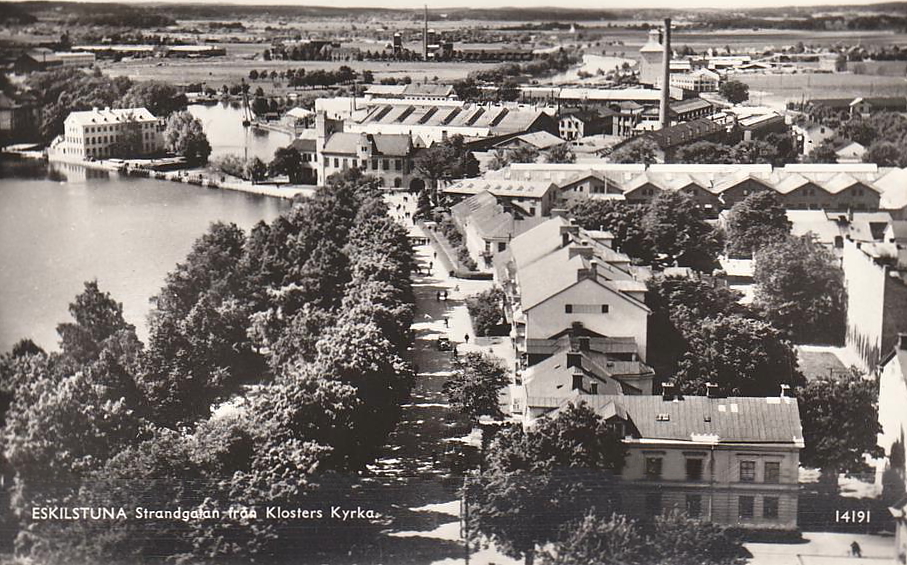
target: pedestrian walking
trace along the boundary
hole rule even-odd
[[[437,252],[433,252],[433,258],[435,258],[436,260],[437,256]]]
[[[853,541],[850,547],[851,547],[851,552],[852,556],[856,557],[861,558],[862,556],[861,548],[857,541]]]
[[[447,301],[449,296],[449,295],[447,290],[445,290],[443,294],[444,294],[444,300]]]
[[[442,292],[438,291],[436,293],[436,301],[438,301],[439,302],[441,298],[441,293]]]
[[[444,317],[443,320],[444,320],[444,324],[446,328],[449,327],[449,321],[447,317]]]
[[[433,262],[430,262],[428,267],[429,269],[429,271],[431,271],[433,267]]]
[[[467,333],[464,338],[465,343],[467,343],[468,345],[469,339],[469,334]]]

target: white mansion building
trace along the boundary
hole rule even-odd
[[[134,139],[139,154],[145,155],[160,152],[163,148],[163,136],[164,122],[150,113],[145,107],[140,108],[109,109],[71,112],[64,122],[65,127],[63,136],[55,146],[65,156],[83,158],[105,158],[118,156],[113,154],[117,142],[126,142],[127,134],[139,136]]]

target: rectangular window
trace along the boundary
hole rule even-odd
[[[763,497],[763,517],[769,519],[777,519],[779,514],[779,497]]]
[[[657,516],[661,514],[662,504],[661,493],[653,493],[646,493],[645,502],[645,508],[647,516]]]
[[[400,171],[402,168],[402,160],[400,159],[395,159],[395,169],[396,171]]]
[[[697,481],[702,480],[703,463],[703,459],[686,459],[686,474],[688,480]]]
[[[342,163],[342,167],[343,169],[347,169],[348,167],[348,160],[347,158],[343,158]]]
[[[387,159],[382,159],[382,170],[386,171],[389,170],[389,160]]]
[[[372,170],[378,170],[379,166],[378,160],[377,158],[373,158],[372,161]]]
[[[572,314],[573,312],[573,305],[569,304],[565,304],[565,313],[568,314]]]
[[[662,457],[645,457],[645,474],[647,479],[653,480],[661,478],[662,470]]]
[[[598,383],[590,383],[590,394],[594,395],[599,393],[598,392]]]
[[[334,168],[339,168],[339,158],[335,157],[334,160]]]
[[[756,461],[740,461],[739,478],[740,482],[754,482],[755,480]]]
[[[698,518],[701,516],[702,504],[702,496],[697,494],[686,496],[686,512],[689,517],[694,518]]]
[[[609,305],[604,304],[602,305],[601,306],[601,313],[604,314],[608,313],[609,311]]]
[[[780,462],[765,462],[764,467],[764,483],[780,483]]]
[[[742,519],[751,519],[754,515],[754,496],[740,496],[738,500],[738,517]]]

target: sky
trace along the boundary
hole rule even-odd
[[[698,8],[754,8],[788,6],[831,5],[839,4],[848,5],[866,5],[880,2],[877,0],[685,0],[680,6],[676,0],[609,0],[427,0],[430,10],[440,10],[450,7],[469,8],[514,7],[545,7],[554,5],[566,8],[606,9],[617,8],[653,8],[668,7],[677,9]],[[425,4],[426,0],[344,0],[339,2],[286,0],[245,0],[241,1],[207,0],[152,0],[156,2],[172,3],[221,4],[227,3],[253,5],[297,5],[397,8],[420,8]],[[133,2],[129,0],[93,0],[97,1],[118,1],[126,4],[147,2]],[[557,8],[552,8],[552,19],[556,19]]]

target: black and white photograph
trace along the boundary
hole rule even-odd
[[[841,0],[599,0],[142,0],[0,0],[0,565],[834,565],[907,562],[907,1]]]

